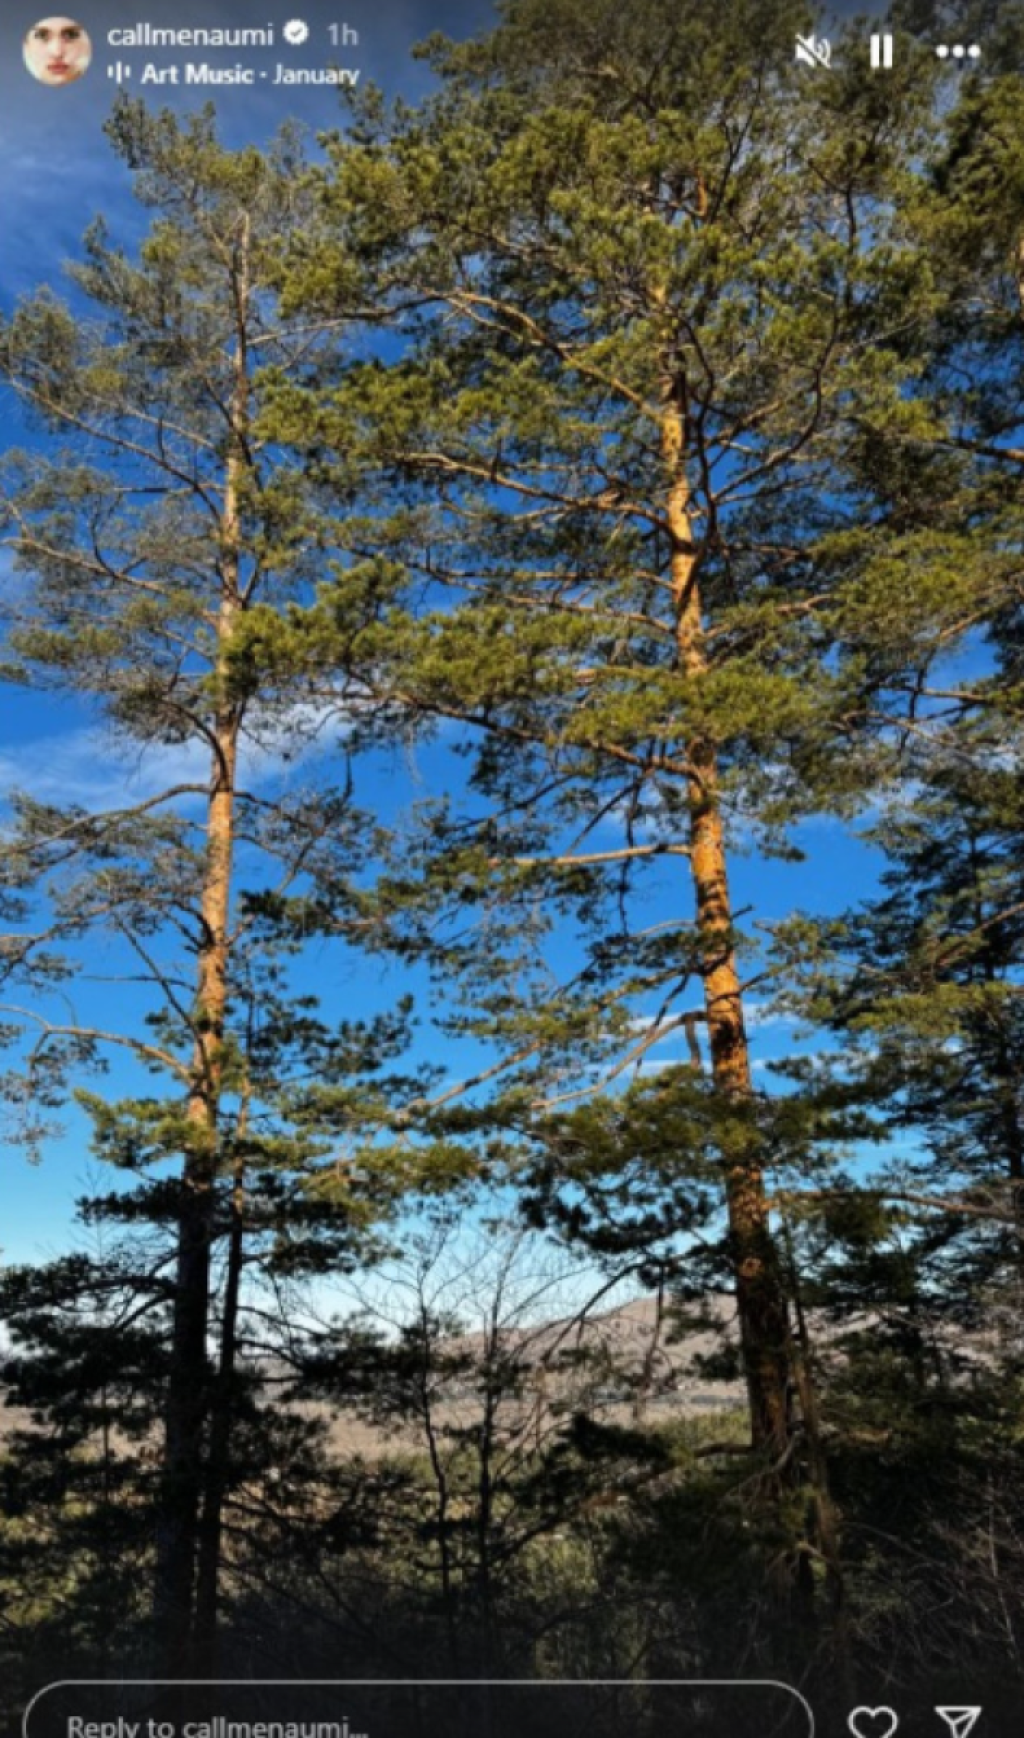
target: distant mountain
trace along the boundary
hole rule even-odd
[[[502,1387],[496,1426],[506,1439],[541,1440],[576,1411],[610,1424],[651,1425],[738,1410],[744,1403],[745,1387],[737,1367],[738,1340],[733,1299],[719,1294],[682,1310],[647,1294],[605,1312],[588,1312],[528,1326],[512,1323],[491,1342],[490,1377]],[[334,1452],[377,1458],[383,1453],[414,1452],[424,1445],[423,1422],[410,1410],[402,1420],[395,1417],[388,1393],[371,1391],[357,1400],[307,1399],[294,1408],[306,1416],[324,1418]],[[484,1404],[487,1340],[483,1334],[467,1334],[438,1341],[428,1385],[433,1427],[447,1439],[476,1428]],[[954,1352],[962,1369],[992,1360],[998,1344],[998,1332],[969,1334],[941,1322],[932,1329],[936,1349]],[[855,1328],[870,1330],[881,1318],[866,1315],[839,1328],[819,1321],[812,1323],[819,1357],[835,1356],[836,1334]],[[268,1405],[291,1385],[291,1372],[280,1366],[267,1368]],[[0,1403],[0,1442],[29,1420],[15,1409]]]

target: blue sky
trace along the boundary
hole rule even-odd
[[[127,175],[113,160],[100,131],[118,86],[107,75],[118,59],[132,66],[135,81],[147,60],[164,65],[183,58],[182,51],[109,49],[107,31],[144,19],[155,27],[273,25],[278,46],[260,51],[269,68],[280,60],[320,66],[333,59],[359,67],[362,81],[414,97],[424,89],[430,75],[409,51],[441,23],[441,10],[427,0],[350,0],[270,1],[261,7],[229,0],[212,7],[207,0],[160,0],[89,3],[78,16],[93,40],[93,61],[86,76],[59,90],[41,87],[25,70],[20,44],[27,28],[46,13],[22,2],[21,8],[6,7],[0,38],[0,201],[0,283],[4,300],[39,281],[74,253],[87,220],[102,210],[113,224],[133,218]],[[337,92],[326,87],[296,88],[278,92],[258,88],[216,91],[221,136],[230,145],[265,141],[287,115],[308,126],[311,134],[340,125],[343,109]],[[454,36],[471,35],[486,27],[494,14],[487,0],[443,0],[444,27]],[[199,108],[204,90],[164,87],[143,93],[132,81],[124,89],[152,96],[156,106]],[[280,25],[297,16],[306,17],[312,34],[302,50],[280,47]],[[358,50],[332,51],[327,34],[330,22],[349,24],[359,35]],[[239,59],[235,50],[205,50],[192,56],[227,66]]]
[[[198,771],[179,750],[158,749],[145,756],[119,754],[101,722],[79,707],[16,697],[9,689],[2,694],[4,751],[0,758],[0,788],[19,784],[43,798],[100,808],[136,799]],[[797,836],[806,856],[804,863],[784,863],[741,851],[732,854],[731,879],[736,908],[751,908],[743,923],[769,923],[799,909],[817,912],[836,911],[870,892],[878,859],[838,822],[826,819],[805,823]],[[83,1239],[73,1224],[74,1200],[94,1186],[98,1166],[89,1156],[86,1119],[73,1110],[64,1118],[67,1134],[46,1144],[41,1162],[30,1166],[18,1146],[3,1153],[1,1250],[4,1260],[37,1260]],[[401,993],[412,988],[423,1020],[414,1055],[443,1063],[452,1082],[472,1073],[490,1058],[474,1043],[452,1048],[430,1031],[427,975],[375,957],[367,960],[327,942],[317,942],[303,959],[295,987],[321,996],[325,1013],[348,1018],[387,1011]],[[376,802],[383,816],[391,815],[418,790],[454,784],[459,774],[442,744],[418,750],[411,765],[405,755],[377,761],[357,775],[357,800]],[[108,944],[85,954],[83,978],[68,990],[68,1008],[88,1023],[123,1028],[134,1003],[137,1020],[145,1013],[146,996],[102,979],[120,974],[125,966]],[[771,1087],[769,1064],[793,1051],[792,1028],[768,1007],[767,992],[757,992],[747,1002],[756,1080],[762,1089]],[[648,921],[689,909],[688,870],[674,863],[659,878],[660,892],[652,897]],[[85,1083],[107,1095],[154,1091],[154,1082],[139,1068],[116,1056],[107,1077]],[[315,752],[301,767],[283,772],[268,755],[260,771],[265,782],[318,777]],[[682,1034],[674,1034],[650,1052],[643,1066],[648,1072],[686,1054]],[[555,938],[548,956],[555,968],[565,970],[571,951]],[[331,763],[331,739],[322,741],[325,768]]]
[[[487,25],[491,9],[477,0],[446,0],[444,14],[418,0],[375,6],[364,0],[341,6],[264,7],[259,14],[232,1],[217,10],[162,1],[150,7],[94,6],[81,15],[95,41],[94,63],[87,78],[64,90],[46,90],[34,83],[21,64],[20,39],[31,18],[8,20],[0,66],[0,149],[5,173],[0,178],[0,295],[6,310],[20,294],[43,282],[59,283],[63,262],[75,255],[83,228],[102,210],[115,237],[132,241],[141,217],[131,198],[127,173],[111,154],[100,131],[117,87],[105,75],[107,63],[128,52],[106,50],[105,31],[143,16],[154,24],[282,22],[299,11],[322,37],[329,19],[347,23],[359,32],[358,62],[364,78],[414,97],[424,86],[425,72],[407,58],[410,46],[438,24],[457,36]],[[146,794],[195,770],[187,753],[169,748],[125,756],[85,705],[0,689],[0,791],[19,783],[40,797],[99,808]],[[734,903],[765,923],[799,908],[833,912],[871,891],[876,857],[837,822],[809,822],[798,835],[807,859],[794,865],[739,852],[732,861]],[[29,1167],[19,1149],[7,1149],[0,1160],[0,1249],[5,1260],[38,1259],[68,1245],[75,1195],[84,1191],[95,1168],[83,1149],[82,1126],[72,1121],[68,1137],[52,1141],[40,1166]],[[325,989],[325,1005],[339,1014],[386,1008],[407,981],[400,969],[329,959],[323,951],[309,962],[310,981]],[[444,741],[421,751],[418,763],[377,761],[362,777],[380,782],[376,796],[392,811],[404,797],[457,776]],[[222,136],[228,144],[265,140],[284,117],[284,107],[269,90],[220,92],[218,109]],[[338,96],[329,89],[287,91],[287,112],[315,130],[340,123]],[[791,1040],[784,1024],[767,1016],[755,997],[753,1035],[757,1068],[785,1054]],[[260,776],[273,778],[316,776],[317,757],[331,748],[327,738],[287,774],[269,751]],[[685,868],[674,890],[663,877],[664,911],[689,907]],[[154,101],[194,107],[195,93],[162,88]],[[3,441],[20,445],[27,437],[7,405]],[[108,1007],[114,991],[81,987],[91,1010]],[[115,1070],[108,1083],[113,1092],[130,1085],[130,1071]],[[471,1071],[476,1062],[471,1053],[453,1063],[455,1076]],[[682,1054],[671,1039],[657,1057]],[[122,1018],[126,992],[117,991]],[[93,961],[98,976],[106,962]]]
[[[302,15],[312,26],[308,48],[290,51],[297,64],[323,64],[330,56],[326,30],[330,21],[345,22],[358,32],[359,47],[345,50],[345,63],[359,66],[362,80],[413,95],[427,83],[426,70],[410,56],[412,45],[437,26],[437,10],[419,0],[389,0],[386,9],[368,0],[259,7],[226,0],[215,9],[199,0],[191,9],[174,0],[132,6],[105,1],[76,13],[91,35],[94,59],[86,77],[64,89],[43,89],[25,71],[20,50],[24,30],[47,11],[7,12],[0,40],[0,292],[4,309],[43,282],[60,285],[63,264],[77,254],[82,233],[93,216],[102,212],[117,238],[132,240],[145,218],[131,197],[129,176],[100,132],[118,88],[106,69],[120,58],[139,71],[146,58],[163,65],[181,58],[180,52],[108,50],[106,32],[144,18],[153,26],[218,25],[229,28],[273,21],[278,42],[283,21]],[[157,789],[183,771],[174,749],[151,752],[144,760],[118,755],[100,721],[73,700],[40,699],[11,688],[0,690],[0,791],[18,783],[44,798],[99,807]],[[30,1168],[18,1148],[7,1148],[0,1159],[0,1251],[6,1260],[37,1259],[67,1245],[76,1199],[95,1167],[83,1152],[84,1123],[72,1114],[67,1139],[51,1142],[43,1162]],[[223,140],[232,146],[267,140],[286,116],[300,120],[314,134],[341,124],[343,108],[335,90],[316,87],[289,89],[286,103],[267,90],[218,90],[218,123]],[[487,0],[446,0],[446,23],[455,35],[471,34],[490,20]],[[161,87],[153,102],[182,109],[197,107],[204,93]],[[3,406],[3,445],[31,442],[9,402]],[[390,992],[376,986],[377,970],[361,991],[360,1003],[386,1005]],[[212,52],[201,57],[229,65],[239,57],[232,51]],[[289,54],[283,47],[264,52],[268,65]],[[123,1069],[108,1082],[115,1089],[129,1080]],[[0,576],[10,583],[9,566],[0,551]]]

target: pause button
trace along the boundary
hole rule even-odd
[[[870,52],[871,68],[876,69],[891,69],[893,65],[893,50],[894,40],[892,34],[888,33],[871,34],[870,43]]]

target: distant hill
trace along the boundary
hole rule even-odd
[[[513,1325],[499,1334],[497,1344],[503,1379],[503,1396],[498,1411],[498,1433],[509,1439],[542,1440],[571,1413],[582,1412],[605,1423],[655,1425],[677,1419],[742,1409],[746,1389],[736,1370],[737,1334],[733,1299],[718,1294],[681,1315],[647,1294],[607,1311],[575,1315],[530,1326]],[[306,1400],[294,1408],[306,1416],[324,1418],[333,1452],[370,1457],[414,1451],[423,1445],[422,1423],[412,1416],[397,1422],[370,1391],[361,1401]],[[481,1415],[483,1384],[479,1367],[487,1346],[483,1334],[441,1339],[429,1388],[432,1424],[444,1438],[472,1429]],[[997,1331],[968,1335],[947,1324],[932,1328],[936,1348],[954,1352],[963,1370],[992,1359],[998,1342]],[[291,1373],[280,1367],[267,1369],[267,1403],[290,1385]],[[9,1406],[0,1403],[0,1443],[28,1418]],[[827,1359],[838,1330],[818,1322],[814,1328],[819,1354]],[[872,1327],[867,1316],[846,1326]]]
[[[676,1325],[654,1296],[643,1296],[605,1312],[585,1313],[528,1327],[514,1326],[500,1334],[500,1355],[507,1370],[515,1370],[514,1389],[502,1405],[501,1429],[516,1434],[526,1428],[546,1432],[557,1419],[572,1411],[584,1411],[606,1422],[661,1422],[668,1418],[740,1407],[745,1388],[739,1379],[714,1380],[701,1371],[700,1362],[736,1345],[733,1306],[727,1297],[712,1298],[701,1309],[711,1326],[689,1329],[678,1339]],[[339,1405],[309,1401],[296,1408],[305,1415],[327,1417],[331,1444],[336,1453],[357,1453],[371,1458],[416,1446],[422,1439],[416,1426],[386,1426],[370,1398],[366,1403]],[[484,1355],[484,1336],[467,1335],[439,1342],[440,1360],[466,1366],[454,1376],[438,1380],[433,1400],[437,1425],[444,1432],[470,1427],[480,1408],[479,1386],[470,1367]],[[0,1406],[0,1443],[29,1419],[4,1401]],[[287,1373],[279,1367],[268,1371],[268,1396],[288,1381]]]
[[[644,1296],[607,1311],[580,1314],[527,1327],[513,1326],[498,1335],[499,1356],[506,1374],[506,1397],[499,1408],[499,1430],[505,1437],[544,1436],[564,1417],[578,1410],[609,1424],[659,1424],[669,1419],[733,1410],[743,1406],[746,1386],[737,1375],[716,1378],[701,1366],[728,1353],[734,1363],[737,1341],[733,1301],[723,1296],[709,1299],[698,1313],[708,1324],[681,1326],[654,1296]],[[439,1376],[432,1394],[433,1420],[442,1434],[472,1428],[481,1411],[481,1385],[472,1372],[487,1350],[484,1334],[449,1338],[438,1345],[440,1360],[458,1366],[454,1374]],[[422,1433],[412,1424],[400,1428],[375,1418],[373,1404],[302,1408],[306,1412],[326,1411],[331,1417],[330,1439],[336,1452],[372,1456],[422,1444]]]

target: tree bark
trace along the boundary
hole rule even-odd
[[[227,930],[230,899],[234,792],[237,751],[237,720],[222,719],[218,724],[214,780],[208,809],[206,877],[202,901],[202,934],[195,1016],[197,1030],[188,1116],[192,1131],[181,1177],[171,1359],[166,1407],[162,1486],[158,1523],[155,1616],[164,1673],[172,1677],[189,1673],[199,1511],[204,1481],[204,1437],[210,1404],[209,1333],[211,1255],[216,1201],[218,1120],[227,993],[228,949]]]
[[[240,494],[247,459],[245,438],[249,400],[246,328],[248,218],[244,218],[232,286],[237,322],[218,564],[219,606],[216,621],[215,677],[218,685],[212,735],[212,761],[193,1029],[192,1081],[186,1109],[190,1132],[183,1160],[177,1233],[177,1263],[160,1500],[158,1516],[154,1614],[161,1672],[170,1678],[192,1674],[198,1551],[206,1474],[206,1440],[212,1400],[209,1352],[211,1267],[219,1162],[218,1141],[229,986],[231,906],[237,764],[242,708],[226,698],[226,650],[242,608]],[[214,1593],[207,1621],[215,1622],[217,1565],[213,1568]],[[207,1503],[203,1524],[212,1526],[215,1519]]]
[[[781,1457],[790,1440],[790,1337],[785,1287],[770,1228],[760,1140],[752,1118],[744,1131],[739,1118],[723,1160],[728,1226],[753,1446]],[[753,1102],[752,1076],[732,934],[733,922],[723,825],[720,812],[718,756],[714,741],[702,736],[687,743],[690,853],[712,1075],[716,1088],[729,1099]],[[676,377],[664,382],[661,448],[667,479],[666,505],[678,667],[688,680],[697,684],[708,674],[699,575],[701,553],[695,536],[686,466],[685,389]]]
[[[210,1426],[209,1452],[199,1525],[198,1560],[193,1658],[197,1678],[216,1677],[218,1654],[218,1621],[224,1506],[230,1480],[232,1435],[236,1409],[237,1330],[243,1268],[245,1213],[244,1161],[237,1159],[232,1187],[219,1359]]]

